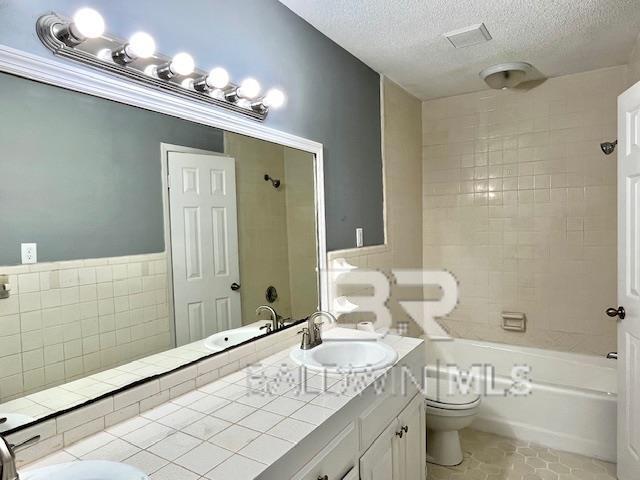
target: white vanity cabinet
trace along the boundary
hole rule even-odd
[[[390,396],[382,397],[375,403],[361,414],[357,422],[352,422],[345,428],[310,461],[291,478],[298,480],[426,480],[425,404],[422,395],[418,392],[407,405],[405,396]],[[385,425],[381,432],[382,421]]]
[[[345,397],[343,405],[277,462],[273,464],[257,478],[264,480],[426,480],[426,434],[424,397],[413,379],[421,377],[424,354],[419,347],[422,343],[411,339],[416,345],[410,352],[404,354],[400,363],[384,376],[369,384],[358,395]]]
[[[359,460],[361,480],[424,480],[426,476],[425,406],[422,395],[417,394],[398,416],[396,416]]]

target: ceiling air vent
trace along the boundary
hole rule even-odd
[[[456,48],[463,48],[487,42],[492,39],[492,37],[483,22],[482,24],[473,25],[460,29],[455,30],[445,33],[443,36],[448,39],[451,44]]]

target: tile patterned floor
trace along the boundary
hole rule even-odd
[[[461,465],[453,467],[443,467],[428,464],[428,480],[615,480],[615,464],[601,461],[578,455],[559,451],[530,443],[468,429],[461,431],[461,440],[465,458]]]

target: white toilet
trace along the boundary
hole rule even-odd
[[[463,460],[463,454],[460,443],[459,430],[467,427],[471,424],[478,412],[481,401],[480,396],[474,393],[463,394],[459,391],[450,392],[448,379],[427,378],[426,405],[427,445],[427,462],[444,466],[452,466],[460,464]]]

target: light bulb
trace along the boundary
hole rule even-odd
[[[182,52],[175,55],[172,60],[170,66],[171,71],[176,74],[184,76],[189,75],[193,72],[195,68],[195,64],[193,58],[187,53]]]
[[[215,89],[211,91],[209,95],[213,98],[220,100],[224,100],[225,99],[225,95],[223,90],[219,89]]]
[[[144,32],[135,32],[130,38],[126,47],[127,55],[133,58],[143,58],[143,59],[151,57],[155,53],[156,47],[154,39],[148,34]]]
[[[89,8],[82,8],[74,14],[72,27],[76,35],[83,38],[95,38],[99,37],[104,33],[105,27],[104,19],[96,10]]]
[[[238,95],[246,99],[254,99],[260,93],[261,87],[258,81],[252,78],[248,78],[243,80],[240,86],[237,91]]]
[[[280,90],[275,88],[269,90],[263,100],[263,105],[268,108],[272,108],[277,109],[283,106],[285,102],[286,98],[284,93]]]
[[[98,58],[104,61],[110,61],[112,58],[112,50],[108,48],[103,48],[98,51],[96,55]]]
[[[239,107],[247,109],[251,109],[251,104],[250,100],[243,98],[242,98],[238,100],[237,104]]]
[[[153,64],[145,67],[144,72],[147,75],[152,77],[156,77],[157,75],[158,66]]]
[[[209,87],[216,89],[222,89],[228,85],[230,80],[229,74],[225,69],[220,67],[215,67],[217,68],[212,69],[207,77],[206,82]]]

